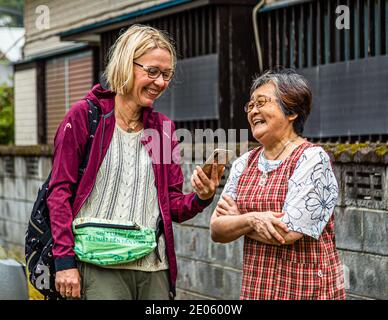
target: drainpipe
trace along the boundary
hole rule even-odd
[[[265,0],[261,0],[254,8],[252,14],[253,25],[255,41],[257,53],[258,57],[259,67],[260,72],[263,72],[263,63],[261,47],[260,43],[258,27],[257,18],[257,14],[261,7],[265,4]]]

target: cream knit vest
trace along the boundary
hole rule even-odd
[[[140,225],[147,227],[156,228],[156,221],[159,215],[159,207],[153,169],[151,159],[147,151],[141,143],[140,139],[143,136],[144,130],[134,133],[128,133],[121,129],[116,123],[116,126],[109,148],[97,175],[96,182],[90,195],[77,216],[77,218],[87,218],[92,217],[113,220],[117,222],[123,221],[124,222],[132,221]],[[159,251],[162,261],[158,260],[154,251],[145,257],[136,261],[130,263],[112,266],[108,268],[131,269],[145,271],[156,271],[168,269],[168,262],[165,251],[165,239],[163,234],[159,239]]]

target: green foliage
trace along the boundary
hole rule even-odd
[[[23,16],[24,0],[0,0],[0,25],[10,27],[23,27]]]
[[[0,7],[3,7],[15,9],[22,12],[23,10],[24,4],[24,0],[0,0]]]
[[[12,144],[14,140],[14,117],[13,113],[14,107],[14,101],[13,88],[4,84],[0,86],[0,144]]]

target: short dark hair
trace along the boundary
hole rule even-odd
[[[293,123],[293,128],[296,134],[303,135],[304,125],[311,111],[312,101],[312,94],[310,86],[306,78],[296,72],[292,69],[285,69],[270,70],[261,75],[254,80],[251,87],[250,96],[258,88],[268,83],[272,83],[275,87],[275,93],[283,112],[286,116],[295,114],[298,116]]]

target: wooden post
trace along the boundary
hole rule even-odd
[[[248,129],[248,124],[245,112],[243,110],[243,104],[249,100],[250,87],[254,76],[259,73],[258,61],[254,37],[253,25],[251,19],[253,6],[243,6],[235,5],[233,6],[219,6],[217,9],[217,52],[219,56],[219,103],[220,127],[224,129]],[[236,138],[239,139],[239,133]]]
[[[38,133],[37,131],[38,137],[38,144],[47,144],[47,132],[46,127],[47,125],[46,114],[46,63],[43,59],[36,62],[36,77],[37,109],[37,117]]]

